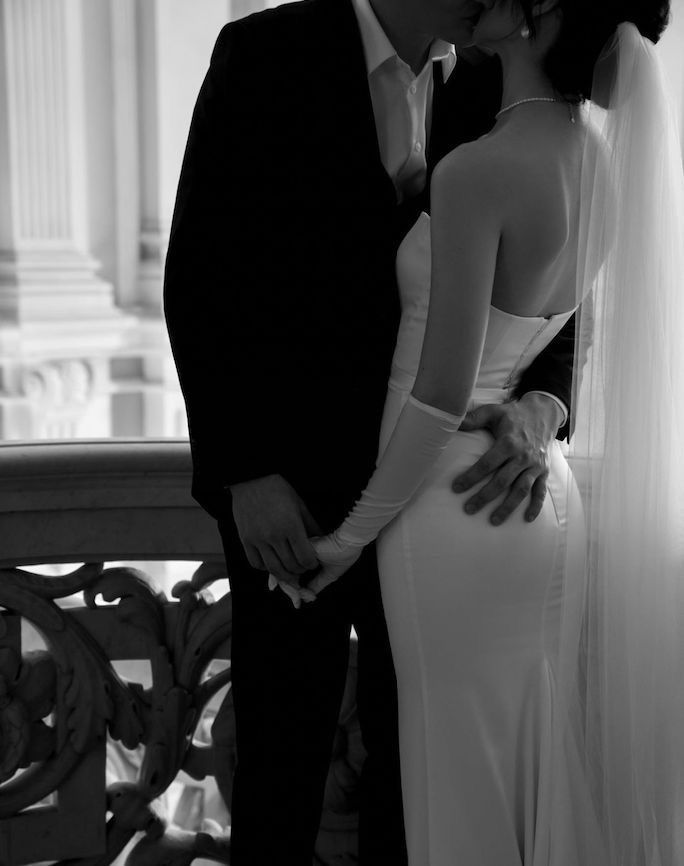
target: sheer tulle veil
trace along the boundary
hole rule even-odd
[[[587,131],[582,173],[578,299],[583,299],[578,321],[573,426],[569,457],[582,495],[584,515],[570,507],[558,677],[560,704],[556,757],[560,762],[568,748],[579,749],[588,782],[587,800],[591,805],[606,847],[605,866],[673,866],[684,863],[684,184],[681,149],[673,104],[655,46],[630,23],[622,23],[603,50],[594,70],[592,101],[584,106]]]

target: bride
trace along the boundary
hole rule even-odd
[[[350,515],[335,532],[314,542],[322,570],[300,594],[309,603],[354,563],[365,545],[378,538],[379,570],[398,683],[404,808],[410,866],[674,866],[684,855],[684,738],[682,582],[684,575],[684,476],[677,439],[682,424],[684,303],[678,281],[684,272],[681,155],[654,46],[668,18],[668,3],[607,0],[503,0],[485,4],[473,44],[501,59],[504,81],[502,106],[492,132],[449,153],[433,172],[430,215],[423,213],[400,246],[397,263],[402,315],[386,401],[377,468]],[[576,365],[573,448],[582,455],[588,496],[582,498],[558,441],[549,452],[549,494],[540,517],[531,524],[519,517],[496,529],[483,517],[465,517],[450,480],[488,450],[487,433],[458,431],[465,413],[481,404],[507,400],[521,374],[579,307],[582,315]]]

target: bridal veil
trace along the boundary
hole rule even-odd
[[[573,427],[569,457],[583,495],[584,519],[567,524],[566,580],[575,590],[566,594],[562,613],[559,676],[558,744],[569,734],[584,759],[591,799],[607,849],[605,866],[675,866],[684,862],[684,184],[681,149],[673,105],[655,47],[631,23],[622,23],[595,65],[582,176],[578,298],[584,299],[578,320]]]

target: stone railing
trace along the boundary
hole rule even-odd
[[[189,497],[190,459],[186,441],[114,441],[8,444],[0,448],[0,865],[55,863],[85,866],[125,863],[129,866],[180,866],[192,863],[229,863],[230,800],[235,754],[230,679],[231,593],[214,598],[207,587],[226,576],[219,535],[214,524]],[[331,767],[315,863],[348,866],[356,861],[355,790],[363,754],[354,704],[355,650],[353,642],[349,680]],[[123,563],[158,563],[188,560],[188,578],[175,583],[168,597],[143,570]],[[65,575],[42,575],[29,567],[53,563],[73,563]]]

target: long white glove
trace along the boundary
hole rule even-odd
[[[419,401],[411,395],[403,408],[387,446],[366,488],[345,521],[331,534],[313,541],[314,549],[323,567],[321,571],[306,587],[310,592],[318,593],[345,573],[359,558],[364,547],[375,539],[383,528],[399,513],[414,495],[462,422],[464,415],[454,415]]]

